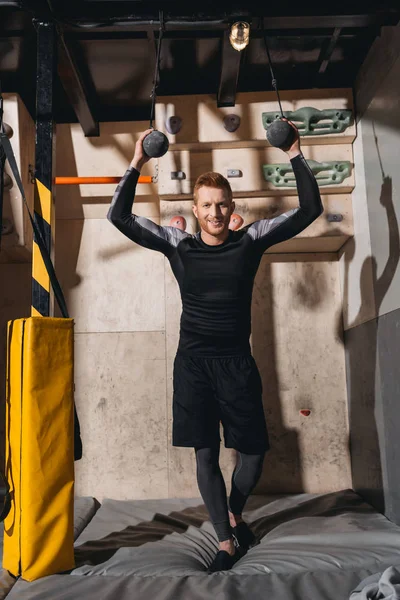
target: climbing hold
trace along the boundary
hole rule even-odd
[[[311,413],[312,412],[308,409],[301,409],[300,412],[301,415],[308,417]]]
[[[231,216],[230,221],[228,228],[231,230],[238,230],[242,225],[244,221],[242,217],[238,214],[234,212]]]
[[[181,231],[185,231],[186,227],[186,221],[184,217],[179,215],[175,215],[177,216],[172,217],[169,223],[169,225],[177,228],[181,230]]]

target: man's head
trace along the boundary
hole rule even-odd
[[[232,191],[229,182],[224,176],[219,173],[213,172],[208,172],[199,176],[194,187],[194,198],[193,211],[199,223],[201,229],[211,235],[219,238],[224,236],[229,226],[230,218],[235,208],[235,204],[232,200]]]

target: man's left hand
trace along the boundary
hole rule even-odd
[[[300,139],[299,132],[297,128],[292,122],[285,118],[281,119],[287,122],[288,122],[290,126],[294,129],[295,133],[295,138],[293,142],[289,148],[285,149],[283,149],[287,154],[289,156],[289,160],[301,154],[300,145]]]

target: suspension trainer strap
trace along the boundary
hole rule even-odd
[[[151,95],[152,101],[150,119],[150,123],[149,127],[153,129],[153,123],[155,112],[156,94],[156,90],[158,86],[159,82],[160,61],[161,51],[161,44],[163,36],[164,30],[164,25],[163,12],[161,9],[159,12],[160,27],[159,25],[159,34],[156,60],[154,78],[153,83],[153,87]]]
[[[272,81],[272,85],[277,95],[281,116],[284,117],[278,88],[277,81],[274,75],[272,62],[268,45],[263,22],[263,17],[260,17],[261,21],[261,25],[264,43],[268,59],[268,62],[270,70]]]

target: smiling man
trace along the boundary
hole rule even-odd
[[[140,169],[149,159],[143,152],[143,139],[151,130],[144,131],[137,142],[132,162],[116,190],[107,217],[128,238],[144,247],[161,252],[167,257],[179,285],[182,301],[179,344],[174,363],[173,384],[173,445],[195,448],[199,489],[219,539],[219,551],[209,567],[210,572],[229,569],[257,540],[241,516],[246,501],[261,475],[265,452],[270,448],[262,401],[262,381],[250,348],[252,290],[255,276],[264,252],[271,246],[297,235],[313,222],[323,211],[318,185],[301,152],[298,130],[291,124],[297,134],[292,146],[286,150],[295,174],[300,206],[272,219],[261,219],[233,232],[229,228],[230,219],[235,207],[229,182],[219,173],[211,172],[201,175],[195,183],[193,211],[198,221],[199,231],[193,235],[173,227],[161,227],[148,219],[131,214]],[[226,488],[219,464],[220,441],[219,428],[220,421],[223,426],[225,446],[237,450],[237,463],[232,475],[231,493],[227,500]]]

